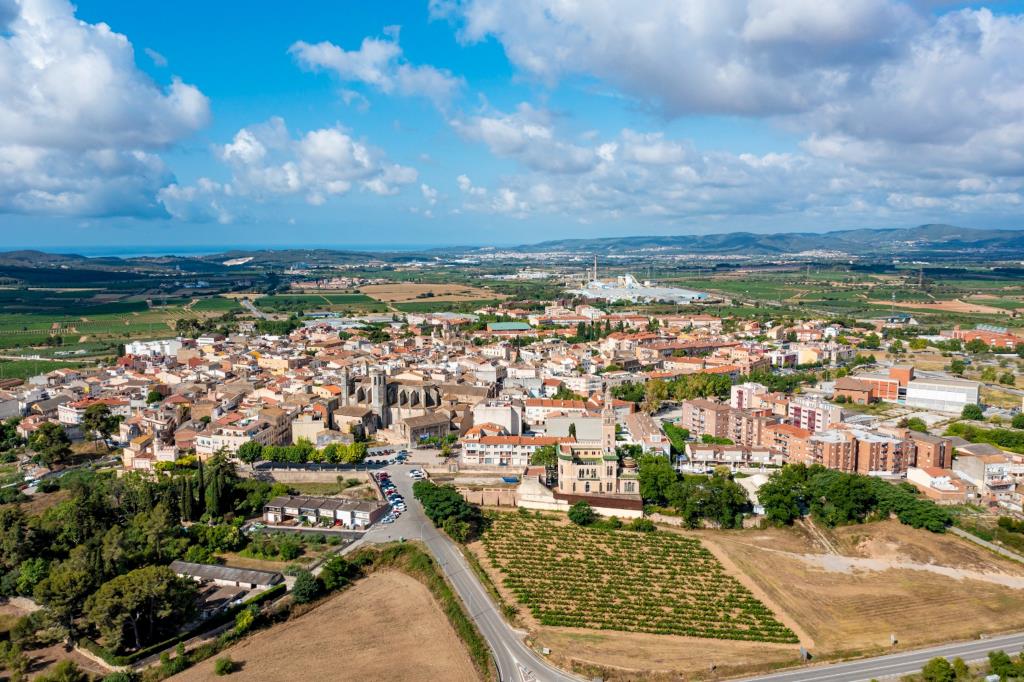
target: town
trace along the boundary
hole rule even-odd
[[[553,300],[505,300],[476,308],[440,302],[435,312],[251,312],[210,319],[206,331],[126,342],[114,361],[3,381],[4,455],[18,471],[3,490],[5,593],[26,649],[63,639],[74,646],[56,659],[99,673],[189,677],[254,629],[265,628],[368,573],[390,542],[432,553],[439,562],[459,544],[508,622],[506,635],[522,653],[514,664],[479,656],[470,664],[471,677],[527,661],[538,674],[587,665],[610,670],[608,653],[568,645],[558,626],[627,631],[634,637],[684,636],[708,639],[719,669],[742,673],[754,658],[773,665],[797,662],[804,650],[828,658],[841,642],[816,631],[815,617],[787,603],[791,584],[779,594],[778,576],[745,566],[731,529],[746,529],[761,555],[774,543],[807,543],[789,561],[878,561],[840,548],[856,524],[887,519],[877,541],[914,548],[921,532],[972,556],[1019,560],[1024,549],[1024,453],[1021,408],[985,405],[990,386],[1014,393],[1024,338],[994,325],[924,329],[906,313],[856,320],[713,314],[720,298],[686,291],[672,313],[659,301],[602,301],[598,294],[618,291],[600,282],[595,266],[589,286]],[[534,578],[568,558],[564,544],[587,547],[587,568],[610,595],[634,594],[619,615],[554,596],[568,585]],[[133,580],[140,585],[161,579],[169,616],[151,614],[142,629],[129,628],[114,614],[127,606],[118,594]],[[94,526],[100,528],[104,556],[116,545],[125,558],[100,561],[92,578],[71,591],[57,580],[85,569]],[[972,573],[958,563],[942,569],[1012,593],[1024,584],[1006,565]],[[631,610],[656,597],[647,588],[667,590],[692,611],[679,617],[647,618]],[[902,634],[908,644],[930,644],[990,630],[978,617],[965,617],[952,632]],[[657,552],[679,554],[672,575],[635,581]],[[714,579],[736,604],[722,611],[710,590],[677,582],[687,576]],[[904,613],[886,626],[853,637],[869,653],[909,616]],[[189,649],[203,631],[235,622],[213,647]],[[324,286],[304,273],[292,274],[291,291]],[[672,660],[680,674],[694,667],[692,652]],[[635,292],[641,285],[627,273],[611,281]],[[513,625],[532,631],[533,650],[512,632]],[[612,583],[605,557],[624,563]],[[772,535],[789,526],[802,532],[786,541]],[[92,499],[114,508],[114,516],[89,508]],[[624,533],[631,550],[608,544]],[[10,653],[12,665],[25,665],[26,653]],[[472,597],[454,584],[465,609]],[[951,547],[932,547],[941,563]],[[423,530],[423,513],[438,529]],[[920,570],[897,562],[890,570]],[[367,286],[347,279],[337,287]]]

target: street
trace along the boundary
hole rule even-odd
[[[812,666],[769,675],[747,678],[743,682],[820,682],[827,681],[833,682],[855,682],[899,676],[919,672],[928,661],[939,656],[951,659],[959,657],[968,662],[985,659],[990,651],[1003,650],[1013,656],[1024,647],[1024,632],[1007,635],[998,636],[904,652],[855,661],[818,666]]]
[[[523,642],[523,634],[513,629],[505,620],[453,542],[433,525],[425,516],[420,505],[413,497],[412,480],[408,475],[411,466],[391,466],[387,470],[408,505],[408,510],[393,524],[376,526],[366,533],[364,541],[380,543],[401,539],[422,541],[430,551],[464,604],[467,611],[492,649],[500,680],[504,682],[579,682],[580,678],[561,671],[545,662]]]

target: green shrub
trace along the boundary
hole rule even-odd
[[[236,669],[236,664],[230,657],[227,656],[216,659],[214,667],[214,671],[216,675],[221,676],[227,675],[233,673]]]

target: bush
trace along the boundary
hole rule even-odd
[[[1014,416],[1011,423],[1012,427],[1018,429],[1024,429],[1024,413],[1021,413]]]
[[[974,420],[983,420],[983,412],[980,406],[975,404],[968,404],[963,407],[961,414],[961,419]]]
[[[628,530],[647,533],[656,531],[656,526],[652,520],[645,518],[634,518],[627,527]]]
[[[925,682],[953,682],[955,679],[955,673],[952,666],[949,661],[942,657],[937,657],[930,660],[922,669],[922,677]]]
[[[595,521],[597,516],[590,504],[584,501],[581,501],[574,504],[568,512],[569,519],[575,524],[581,526],[586,526],[591,524]]]
[[[307,570],[303,570],[297,571],[295,583],[292,592],[294,601],[298,604],[302,604],[311,602],[319,596],[321,590],[321,586],[317,579]]]
[[[230,657],[227,656],[216,659],[214,669],[215,674],[219,676],[227,675],[233,673],[236,669],[236,664]]]

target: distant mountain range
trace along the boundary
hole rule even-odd
[[[1024,230],[1005,230],[975,229],[942,224],[928,224],[910,228],[841,230],[821,233],[800,232],[767,234],[743,232],[719,234],[659,236],[631,236],[604,238],[552,240],[516,248],[533,251],[566,251],[595,253],[632,252],[652,250],[702,254],[781,256],[813,251],[839,252],[860,256],[882,255],[892,257],[915,255],[943,256],[992,254],[1004,258],[1024,255]]]
[[[825,253],[863,257],[906,258],[993,260],[1024,259],[1024,230],[975,229],[941,224],[929,224],[910,228],[882,229],[859,229],[824,232],[758,233],[742,232],[697,235],[633,236],[555,240],[499,249],[535,252],[570,252],[578,254],[623,254],[642,258],[645,252],[655,251],[664,254],[750,255],[770,258],[805,254],[811,257]],[[374,252],[342,249],[310,248],[231,250],[216,254],[118,257],[88,257],[80,255],[47,253],[39,250],[0,251],[0,276],[19,277],[18,270],[43,268],[58,269],[79,268],[159,273],[174,272],[201,274],[237,272],[236,263],[271,269],[346,264],[400,264],[437,257],[493,251],[494,247],[467,247],[428,248],[420,252]]]

